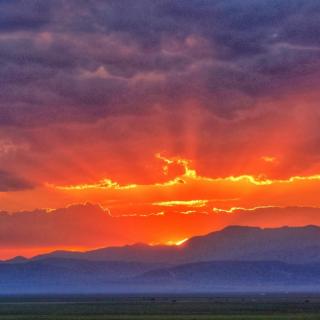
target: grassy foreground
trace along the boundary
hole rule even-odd
[[[239,320],[261,319],[285,320],[320,319],[320,297],[316,296],[296,295],[292,296],[242,296],[230,297],[226,296],[216,297],[144,297],[121,297],[93,296],[87,297],[81,296],[73,297],[69,296],[61,297],[54,296],[44,297],[0,297],[0,320],[48,319],[83,320],[118,319],[139,320],[145,319],[156,320],[166,319],[179,320],[207,320],[211,319],[220,320],[234,319]]]

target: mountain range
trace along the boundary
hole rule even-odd
[[[192,238],[180,246],[153,246],[142,244],[120,247],[112,247],[83,252],[57,251],[29,259],[18,257],[0,263],[0,294],[17,293],[123,293],[146,292],[213,292],[258,291],[262,292],[275,291],[320,291],[320,227],[313,226],[266,229],[251,227],[230,226],[220,231]]]

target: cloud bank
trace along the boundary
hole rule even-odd
[[[274,207],[261,207],[249,209],[241,208],[236,208],[232,211],[224,210],[217,210],[210,213],[199,210],[182,212],[165,210],[160,214],[140,214],[113,216],[107,211],[96,205],[84,204],[54,210],[49,212],[41,210],[29,212],[20,212],[8,214],[4,212],[0,213],[0,246],[2,253],[2,258],[19,254],[24,254],[28,255],[58,249],[82,250],[113,245],[125,245],[139,242],[153,244],[171,244],[196,235],[204,234],[221,229],[229,225],[257,226],[268,227],[278,227],[287,225],[294,226],[301,226],[311,224],[320,225],[320,209],[308,207],[290,207],[286,208]]]
[[[179,108],[185,104],[193,102],[207,109],[216,116],[225,119],[233,119],[244,116],[258,107],[261,102],[282,98],[295,90],[316,88],[320,64],[320,51],[318,34],[320,5],[317,1],[245,0],[217,1],[197,0],[185,2],[177,1],[64,1],[14,1],[1,1],[0,26],[0,52],[1,62],[0,117],[1,125],[33,126],[55,122],[77,121],[84,122],[115,115],[151,113],[156,107],[167,108]]]

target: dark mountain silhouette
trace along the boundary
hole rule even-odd
[[[106,248],[85,252],[56,251],[50,254],[38,256],[28,260],[18,257],[9,261],[0,263],[0,293],[69,292],[73,293],[90,292],[179,292],[260,291],[320,291],[320,228],[315,226],[297,227],[287,227],[271,229],[231,226],[220,231],[190,239],[181,246],[151,246],[140,244],[130,246]]]
[[[265,229],[250,227],[229,226],[221,231],[212,233],[205,236],[195,237],[185,243],[184,256],[184,261],[201,261],[224,260],[274,260],[292,263],[305,263],[320,262],[320,227],[315,226],[297,227],[267,228]]]
[[[17,256],[13,258],[8,260],[4,261],[4,263],[23,263],[27,261],[28,261],[28,259],[22,256]]]
[[[128,262],[137,261],[145,263],[167,263],[176,260],[179,251],[181,251],[179,247],[173,246],[152,246],[144,244],[135,244],[121,247],[110,247],[83,252],[57,251],[47,254],[37,256],[32,259],[35,260],[39,260],[46,259],[51,257],[60,258],[67,258],[80,259],[92,261],[126,261]]]
[[[188,240],[181,246],[151,246],[143,244],[138,244],[130,246],[105,248],[86,252],[78,252],[58,251],[48,254],[35,257],[35,260],[51,257],[64,258],[72,258],[90,260],[115,261],[113,260],[128,261],[137,261],[147,263],[182,263],[202,261],[241,260],[266,260],[281,261],[291,263],[307,263],[320,262],[320,227],[315,226],[297,227],[286,227],[270,229],[266,229],[251,227],[230,226],[220,231],[211,233],[207,235],[195,237]]]

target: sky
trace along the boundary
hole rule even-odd
[[[58,249],[79,250],[141,242],[149,244],[178,244],[191,237],[217,230],[231,224],[271,227],[294,225],[320,224],[320,111],[319,107],[320,45],[320,2],[316,0],[134,0],[50,0],[44,1],[0,0],[0,259],[21,255],[29,256]]]

